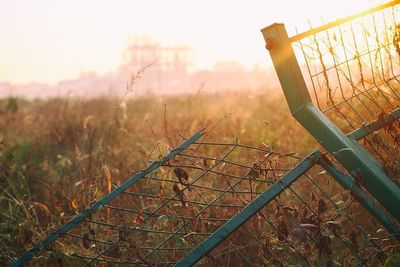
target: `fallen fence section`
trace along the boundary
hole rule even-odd
[[[298,263],[302,262],[308,265],[318,265],[336,262],[346,263],[355,262],[362,264],[366,259],[384,252],[378,243],[372,241],[372,235],[368,234],[365,230],[349,212],[349,199],[345,202],[335,200],[338,196],[331,197],[322,189],[317,180],[310,177],[307,172],[316,165],[320,165],[329,174],[369,211],[388,229],[394,239],[400,240],[400,226],[384,212],[377,207],[375,201],[358,186],[351,176],[345,175],[330,161],[317,150],[307,157],[264,192],[246,206],[199,245],[174,266],[191,266],[197,263],[207,256],[217,263],[218,257],[217,246],[224,242],[223,248],[230,247],[238,253],[236,259],[230,259],[238,265],[240,261],[243,265],[278,264]],[[291,186],[303,175],[323,194],[321,198],[316,197],[318,193],[300,181],[297,181],[304,187]],[[278,201],[278,196],[286,190],[291,191],[295,197],[293,202],[284,200]],[[368,242],[363,251],[357,244],[361,238],[367,238]],[[273,215],[267,205],[274,201],[278,202]],[[333,205],[330,210],[324,199],[328,199]],[[311,193],[311,203],[307,199],[305,192]],[[247,245],[251,247],[250,252],[240,248]],[[347,222],[353,224],[346,234]],[[242,236],[250,235],[254,239],[250,241]],[[239,233],[230,242],[228,238],[236,233]],[[346,255],[350,255],[348,261],[339,255]],[[206,265],[212,263],[204,259],[202,263]],[[336,242],[340,246],[332,246]],[[260,222],[265,226],[260,228]],[[227,261],[219,261],[223,264]],[[307,217],[308,212],[312,213]]]

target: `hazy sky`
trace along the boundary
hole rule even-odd
[[[0,81],[17,83],[37,81],[54,83],[60,80],[75,78],[83,71],[110,72],[118,66],[129,37],[133,35],[147,35],[167,45],[182,44],[194,47],[196,68],[212,68],[214,62],[221,60],[239,61],[248,67],[257,64],[268,65],[268,59],[260,29],[274,22],[285,22],[289,32],[293,32],[296,26],[303,30],[309,18],[315,25],[320,24],[321,15],[326,21],[368,8],[382,2],[378,0],[261,0],[238,1],[232,0],[203,0],[199,1],[185,0],[72,0],[0,0]]]

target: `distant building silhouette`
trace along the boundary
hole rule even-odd
[[[142,36],[135,36],[130,39],[129,44],[124,54],[121,66],[119,70],[120,74],[125,75],[133,71],[137,71],[150,65],[152,65],[141,78],[139,87],[147,87],[146,89],[151,88],[159,92],[162,91],[178,90],[177,86],[184,87],[187,82],[187,78],[192,56],[192,48],[185,46],[164,46],[148,37]]]
[[[215,63],[213,70],[199,70],[193,71],[192,67],[193,61],[193,52],[191,48],[186,46],[165,46],[148,37],[134,36],[130,40],[122,58],[120,66],[114,71],[101,75],[94,72],[84,72],[74,79],[59,81],[55,86],[42,83],[14,84],[0,82],[0,97],[15,96],[30,98],[62,97],[69,96],[81,96],[90,97],[102,95],[112,95],[116,96],[127,95],[131,97],[150,93],[160,95],[186,93],[194,93],[201,87],[203,92],[215,92],[223,90],[244,90],[273,89],[280,86],[273,68],[263,68],[256,66],[250,70],[245,68],[241,63],[232,61],[222,61]],[[131,84],[132,77],[134,78]]]

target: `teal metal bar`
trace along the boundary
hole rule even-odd
[[[356,141],[348,137],[317,108],[313,104],[292,47],[289,37],[283,24],[274,24],[262,30],[263,35],[281,84],[290,109],[293,115],[328,151],[332,153],[335,157],[349,172],[355,178],[400,222],[400,211],[399,207],[400,199],[400,189],[388,176],[380,164]]]
[[[188,139],[179,146],[171,151],[170,153],[160,160],[153,163],[146,169],[138,172],[118,187],[108,194],[92,205],[63,225],[57,231],[53,232],[44,240],[38,244],[33,247],[14,262],[9,266],[14,267],[21,266],[32,258],[36,254],[48,246],[53,242],[58,239],[58,237],[66,233],[78,224],[80,223],[103,206],[107,204],[116,197],[124,191],[144,177],[158,168],[163,164],[169,160],[172,159],[204,135],[203,129]]]
[[[391,7],[400,3],[400,0],[395,0],[375,7],[344,18],[328,23],[324,25],[310,30],[294,36],[290,38],[290,42],[295,42],[312,35],[317,33],[339,25],[350,21],[375,12]]]
[[[377,120],[370,123],[348,134],[347,136],[355,140],[358,140],[374,132],[399,119],[400,115],[400,108],[395,109],[395,110],[379,119],[379,117]]]
[[[238,213],[206,239],[186,256],[179,261],[175,266],[181,267],[184,266],[191,266],[198,262],[202,258],[237,229],[253,216],[261,209],[281,193],[300,177],[303,174],[317,163],[322,154],[318,151],[311,154],[303,160],[286,174],[278,181],[276,182],[268,189],[247,205]]]
[[[325,169],[341,186],[350,191],[351,195],[367,210],[386,228],[393,237],[400,241],[400,228],[399,224],[392,220],[388,214],[382,209],[377,206],[375,202],[363,189],[359,187],[357,183],[351,176],[343,174],[329,159],[324,156],[322,156],[318,164]]]

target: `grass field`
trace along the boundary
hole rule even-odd
[[[270,148],[282,152],[295,152],[300,156],[305,156],[317,146],[308,133],[291,117],[284,99],[279,96],[270,97],[268,93],[240,92],[227,92],[225,93],[162,97],[145,97],[123,101],[116,99],[103,98],[89,99],[58,99],[27,101],[12,98],[0,100],[0,131],[1,135],[0,174],[0,210],[2,219],[0,225],[0,265],[8,264],[10,258],[19,256],[35,242],[39,241],[50,227],[58,225],[75,214],[75,210],[81,210],[99,197],[108,183],[119,184],[132,174],[132,170],[139,170],[145,167],[149,158],[156,158],[161,154],[166,154],[169,148],[177,146],[182,140],[179,135],[189,136],[205,127],[207,141],[234,142],[237,137],[241,143]],[[112,181],[105,181],[104,171],[111,173],[106,177],[112,177]]]
[[[316,145],[290,115],[283,99],[276,97],[269,99],[267,94],[229,92],[212,95],[153,97],[134,99],[122,103],[119,99],[100,98],[87,100],[71,99],[59,99],[28,101],[17,99],[5,99],[0,102],[1,156],[1,211],[3,219],[0,226],[1,240],[1,255],[16,256],[29,247],[36,236],[56,220],[52,217],[61,202],[64,210],[69,210],[70,201],[77,198],[73,190],[75,183],[80,182],[91,185],[106,164],[115,179],[122,181],[129,176],[130,170],[143,168],[149,155],[159,141],[164,154],[172,141],[175,147],[181,140],[177,134],[190,135],[202,128],[206,128],[209,140],[233,142],[237,137],[242,143],[272,146],[281,151],[294,151],[305,154]],[[79,201],[78,205],[84,206],[91,201],[89,191]]]

